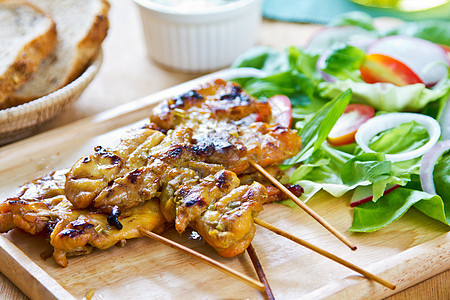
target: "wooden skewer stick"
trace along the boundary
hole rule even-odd
[[[334,261],[349,268],[354,271],[359,273],[371,280],[375,281],[388,288],[393,290],[397,287],[393,284],[373,274],[368,272],[361,268],[333,254],[326,251],[303,240],[280,229],[260,219],[254,218],[255,223],[277,234],[287,238],[313,251]]]
[[[358,248],[346,238],[343,234],[338,231],[319,215],[314,211],[310,208],[275,178],[257,163],[250,159],[249,158],[249,163],[259,172],[274,184],[278,188],[282,191],[300,207],[324,227],[345,244],[353,251]]]
[[[207,264],[228,275],[261,291],[265,291],[265,286],[260,282],[227,266],[191,249],[159,235],[147,230],[140,228],[140,232],[144,235],[155,240],[182,252]]]
[[[266,295],[269,300],[275,300],[275,298],[268,282],[261,264],[254,248],[251,243],[247,249],[247,251],[254,267],[258,276],[259,280],[263,283],[265,287],[265,291]]]

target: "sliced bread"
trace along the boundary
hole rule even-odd
[[[13,96],[15,104],[23,103],[40,97],[50,93],[60,88],[74,80],[85,70],[88,65],[95,57],[101,48],[101,44],[106,36],[109,25],[107,14],[109,10],[109,3],[105,0],[29,0],[30,3],[37,6],[47,13],[54,19],[58,33],[58,41],[55,49],[51,55],[42,63],[37,71],[28,82],[23,85],[17,90]]]
[[[55,24],[49,16],[39,9],[27,3],[21,1],[5,0],[0,0],[0,107],[3,105],[7,97],[31,77],[31,76],[38,68],[40,62],[48,56],[51,51],[55,48],[57,36]]]

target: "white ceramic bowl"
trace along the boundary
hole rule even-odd
[[[162,65],[174,70],[197,73],[213,71],[230,65],[237,56],[255,44],[258,37],[258,31],[262,16],[261,0],[237,0],[221,6],[188,10],[178,10],[174,7],[164,6],[149,0],[135,0],[139,8],[147,50],[150,57]]]

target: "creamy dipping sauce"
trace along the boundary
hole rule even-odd
[[[218,7],[223,6],[240,1],[241,0],[149,0],[149,1],[159,5],[179,11],[203,11]]]

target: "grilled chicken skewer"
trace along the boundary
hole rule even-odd
[[[64,171],[60,171],[48,175],[24,185],[19,191],[18,195],[3,202],[0,206],[0,216],[2,232],[18,227],[31,234],[36,234],[46,231],[50,233],[50,242],[54,249],[53,255],[57,263],[63,266],[67,266],[67,256],[73,256],[91,253],[93,247],[101,249],[105,249],[129,239],[142,236],[138,228],[158,233],[162,232],[172,224],[166,220],[160,209],[159,199],[153,198],[140,205],[123,211],[119,218],[122,229],[118,228],[107,219],[111,216],[99,211],[74,208],[70,202],[65,198],[62,187],[65,179]],[[220,253],[229,257],[242,253],[250,243],[255,233],[253,219],[262,209],[262,205],[267,199],[267,193],[264,186],[256,182],[249,186],[239,186],[239,181],[231,171],[222,170],[215,177],[208,177],[205,181],[220,187],[220,191],[214,192],[215,199],[209,203],[209,210],[205,207],[207,214],[199,213],[200,206],[190,211],[186,210],[186,214],[182,219],[187,218],[192,227],[202,232],[206,241]],[[200,184],[180,200],[187,203],[193,199],[198,199],[197,194],[211,189],[210,185],[204,186]],[[239,187],[233,188],[232,181]]]
[[[265,167],[296,154],[300,147],[300,140],[294,131],[279,126],[257,121],[270,121],[270,109],[268,104],[254,100],[235,85],[218,80],[180,97],[163,103],[161,107],[171,102],[176,103],[175,107],[169,105],[168,113],[174,128],[162,127],[162,120],[167,119],[165,113],[152,115],[153,127],[163,132],[146,127],[133,132],[114,149],[96,147],[95,154],[83,157],[63,176],[58,172],[25,185],[17,197],[5,201],[0,208],[1,230],[6,231],[16,226],[34,234],[46,229],[51,232],[50,241],[55,248],[54,257],[62,266],[67,264],[66,256],[89,253],[93,247],[106,248],[125,239],[138,236],[127,217],[139,214],[143,229],[161,232],[167,224],[174,224],[180,233],[190,226],[201,232],[205,239],[224,256],[233,256],[243,252],[250,243],[254,235],[253,219],[262,209],[262,204],[273,199],[279,200],[280,193],[273,187],[269,187],[270,197],[265,187],[257,183],[241,186],[237,175],[243,175],[251,169],[248,163],[249,159],[256,160]],[[189,107],[189,117],[184,116],[182,120],[187,126],[182,126],[174,112],[180,106]],[[156,209],[154,203],[159,202],[160,207]],[[201,114],[202,118],[193,118],[197,114]]]
[[[265,103],[256,101],[244,93],[238,86],[218,80],[202,87],[165,102],[151,115],[152,125],[135,131],[114,149],[96,148],[95,154],[81,158],[71,169],[58,171],[28,183],[18,190],[18,194],[0,204],[0,231],[4,232],[16,227],[35,235],[44,231],[49,232],[56,262],[63,266],[67,266],[67,256],[87,254],[95,247],[103,249],[150,232],[160,233],[173,223],[180,233],[190,226],[199,232],[207,242],[223,256],[230,257],[241,253],[247,249],[254,235],[256,218],[264,203],[283,199],[281,191],[271,185],[259,174],[249,174],[254,163],[265,167],[273,175],[280,176],[279,169],[272,166],[297,153],[301,145],[300,140],[294,131],[271,123],[270,107]],[[293,186],[289,190],[298,196],[302,191],[301,187]]]
[[[163,139],[158,131],[153,132],[149,129],[143,129],[139,138],[125,139],[116,150],[97,148],[95,154],[81,158],[69,171],[65,188],[68,200],[77,208],[96,207],[108,213],[114,206],[125,209],[146,201],[157,193],[159,187],[166,184],[168,173],[174,167],[192,167],[187,164],[193,161],[219,165],[239,175],[251,169],[249,159],[265,167],[278,163],[296,154],[302,145],[295,131],[273,124],[253,121],[257,120],[268,121],[270,117],[270,106],[266,103],[259,102],[247,95],[235,85],[218,80],[184,95],[164,102],[151,116],[152,126],[169,134]]]

